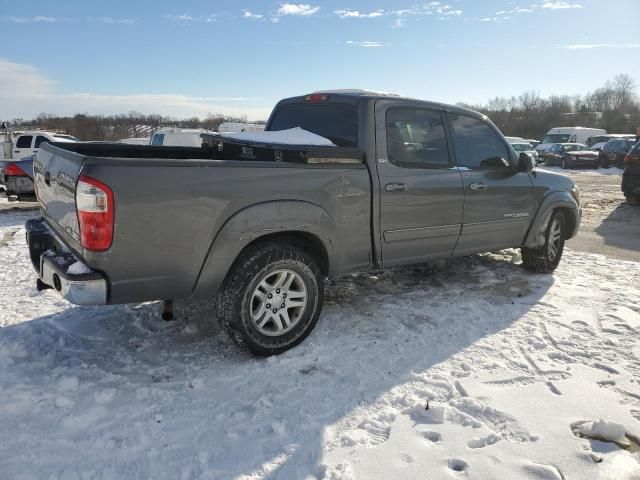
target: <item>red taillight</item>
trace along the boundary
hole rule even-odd
[[[8,176],[14,176],[23,177],[28,175],[21,168],[16,165],[12,163],[9,163],[4,169],[5,175]]]
[[[329,95],[323,94],[310,94],[312,95],[307,95],[305,98],[306,101],[311,102],[315,102],[328,101],[329,99]]]
[[[113,191],[105,184],[91,177],[80,175],[76,189],[76,205],[80,229],[81,245],[85,248],[92,251],[104,251],[109,249],[113,241],[114,223],[114,198]]]

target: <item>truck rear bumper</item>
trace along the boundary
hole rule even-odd
[[[103,305],[107,303],[108,291],[107,281],[101,273],[91,270],[62,244],[55,234],[49,229],[43,218],[37,218],[26,221],[26,238],[32,263],[44,288],[51,288],[56,290],[69,302],[80,305]]]

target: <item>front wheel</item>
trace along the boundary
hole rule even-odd
[[[565,159],[562,159],[561,164],[561,168],[563,169],[567,169],[568,167],[567,168],[567,163]]]
[[[292,245],[275,242],[268,242],[251,247],[240,255],[227,276],[217,296],[216,307],[217,318],[223,330],[239,345],[260,356],[269,356],[281,353],[297,345],[307,337],[317,322],[323,305],[324,293],[323,277],[315,260],[305,251]]]
[[[524,247],[521,249],[524,268],[530,271],[538,273],[548,273],[552,272],[557,268],[563,253],[566,235],[566,222],[564,214],[556,210],[550,217],[545,234],[545,242],[543,246],[539,248],[532,248]]]

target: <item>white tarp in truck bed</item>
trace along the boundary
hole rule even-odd
[[[298,127],[289,129],[278,131],[248,132],[239,132],[219,133],[222,137],[241,141],[266,143],[273,144],[296,145],[333,146],[337,146],[330,140]]]

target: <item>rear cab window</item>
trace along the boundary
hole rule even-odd
[[[330,140],[339,147],[358,147],[358,111],[357,104],[335,101],[327,101],[309,102],[305,101],[281,104],[275,111],[268,127],[269,131],[279,131],[299,127]]]

